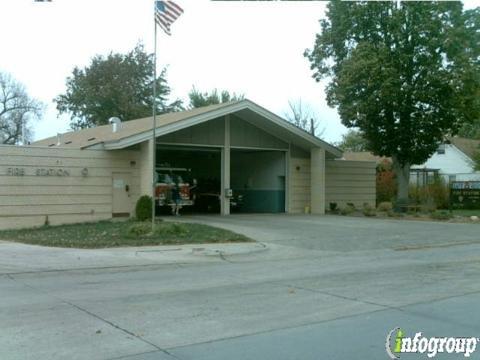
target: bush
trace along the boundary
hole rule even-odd
[[[371,217],[376,216],[376,212],[375,208],[374,208],[368,204],[364,204],[364,206],[362,212],[364,216]]]
[[[379,203],[378,208],[379,211],[388,212],[392,210],[393,208],[393,206],[391,202],[384,201],[384,202]]]
[[[420,186],[410,185],[409,190],[409,197],[412,202],[425,208],[431,211],[438,209],[449,209],[449,190],[448,186],[445,182],[441,177],[437,176],[434,180],[434,182],[425,186]]]
[[[430,195],[434,203],[438,209],[449,209],[449,190],[448,186],[445,182],[442,177],[436,177],[433,184],[429,185]]]
[[[355,207],[349,204],[346,205],[346,206],[340,209],[340,214],[343,215],[348,215],[354,212],[355,211]]]
[[[151,224],[145,223],[137,223],[130,226],[127,231],[128,235],[135,237],[138,237],[146,235],[151,233]]]
[[[338,210],[337,205],[337,203],[335,202],[331,202],[330,201],[329,206],[331,212],[336,212]]]
[[[451,218],[452,218],[452,216],[449,211],[443,210],[438,210],[433,212],[432,211],[431,216],[432,218],[438,220],[447,220]]]
[[[136,214],[136,218],[140,221],[144,221],[148,220],[152,218],[152,199],[151,197],[147,195],[142,195],[138,200],[136,204],[135,212]]]
[[[393,173],[391,162],[387,160],[383,160],[377,167],[376,176],[376,192],[377,202],[388,202],[395,198],[397,187],[395,176],[394,171]]]

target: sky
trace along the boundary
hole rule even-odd
[[[244,94],[249,99],[283,117],[288,110],[288,102],[302,100],[302,104],[309,106],[319,121],[319,129],[324,129],[322,138],[330,142],[337,142],[347,130],[341,123],[337,111],[326,104],[324,88],[327,82],[318,83],[313,80],[308,60],[303,57],[304,50],[313,47],[316,33],[320,30],[318,20],[324,16],[326,2],[316,1],[247,2],[196,0],[175,0],[184,9],[184,13],[172,26],[172,36],[167,36],[159,30],[157,59],[159,70],[167,65],[167,80],[172,89],[172,99],[181,98],[187,103],[187,96],[193,85],[200,90],[224,89]],[[47,105],[43,118],[33,124],[35,140],[69,131],[69,115],[58,115],[53,98],[65,92],[65,82],[75,66],[86,67],[94,55],[115,52],[126,53],[142,42],[148,52],[153,52],[154,41],[153,0],[54,0],[40,4],[31,0],[0,0],[0,32],[2,36],[0,55],[0,71],[9,73],[26,86],[28,94]],[[480,6],[480,0],[467,0],[466,7]]]

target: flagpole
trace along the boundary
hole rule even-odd
[[[157,25],[155,20],[156,4],[154,1],[154,18],[153,16],[154,24],[154,68],[153,72],[154,76],[153,83],[153,103],[152,110],[153,114],[152,127],[152,171],[153,169],[152,178],[152,233],[154,232],[155,224],[155,213],[156,179],[156,116],[156,109],[157,111],[156,102],[156,93],[157,61]]]

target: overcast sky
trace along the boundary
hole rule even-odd
[[[315,35],[319,30],[318,20],[323,17],[326,3],[318,1],[296,2],[211,2],[207,0],[175,0],[186,11],[172,26],[172,37],[159,32],[158,45],[158,67],[168,66],[168,81],[172,89],[172,98],[185,98],[194,84],[199,90],[223,89],[243,93],[251,100],[282,116],[288,109],[288,100],[301,100],[312,107],[325,130],[322,138],[335,143],[346,130],[340,122],[337,112],[326,105],[323,83],[319,84],[312,79],[308,61],[303,57],[303,51],[313,46]],[[36,3],[32,0],[0,0],[0,32],[2,39],[0,58],[0,71],[7,72],[26,86],[29,94],[48,105],[44,118],[34,125],[35,140],[69,130],[68,116],[58,117],[52,98],[65,91],[65,80],[75,66],[85,67],[94,55],[129,51],[141,40],[149,51],[153,51],[153,0],[55,0],[45,3]],[[464,1],[467,7],[480,6],[480,0]]]

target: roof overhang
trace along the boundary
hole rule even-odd
[[[301,129],[282,118],[249,100],[246,99],[241,101],[233,103],[227,106],[164,125],[158,126],[155,130],[156,138],[165,135],[196,125],[231,114],[233,114],[246,121],[258,127],[283,140],[306,150],[313,148],[323,148],[331,157],[338,158],[342,157],[342,151],[334,146],[324,141]],[[152,130],[149,130],[123,138],[118,140],[106,142],[87,147],[90,148],[99,148],[109,150],[123,149],[148,140],[152,138]]]

